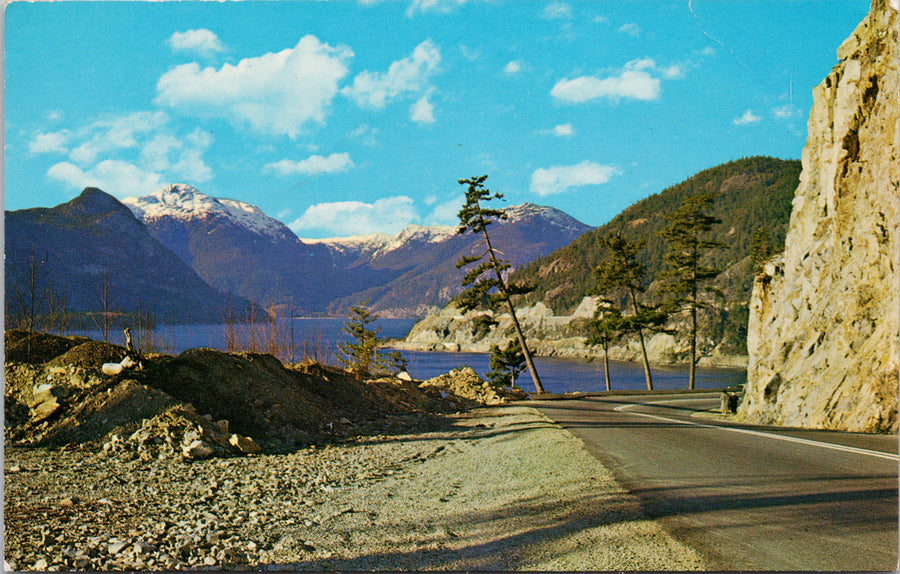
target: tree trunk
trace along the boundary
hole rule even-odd
[[[691,326],[691,352],[689,372],[689,389],[694,389],[695,383],[695,373],[697,360],[696,356],[697,348],[697,306],[698,280],[696,270],[697,255],[694,259],[694,269],[692,270],[691,293],[691,299],[690,304],[692,325]]]
[[[523,332],[516,316],[514,307],[508,295],[507,294],[506,299],[516,333],[526,364],[535,386],[537,394],[545,392],[543,388],[538,374],[533,362],[531,354],[527,346]]]
[[[603,344],[604,350],[604,368],[606,389],[607,391],[611,390],[610,383],[609,361],[608,342],[604,340]]]
[[[522,330],[517,318],[513,304],[509,295],[505,288],[505,282],[499,270],[499,265],[485,227],[482,225],[482,231],[494,271],[499,283],[501,292],[506,301],[513,323],[514,328],[528,369],[536,389],[537,394],[545,392],[541,383],[540,378],[535,367]]]
[[[691,336],[691,355],[689,373],[689,389],[694,389],[695,383],[696,365],[697,361],[696,358],[697,336],[697,313],[696,306],[692,304],[691,307],[692,325]]]
[[[648,390],[653,390],[652,379],[648,357],[644,340],[642,329],[639,328],[637,331],[641,349],[643,361],[643,366]],[[637,315],[639,311],[634,290],[630,288],[630,292],[633,305],[633,312]]]

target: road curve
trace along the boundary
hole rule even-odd
[[[618,480],[640,498],[648,515],[659,520],[674,536],[698,550],[715,570],[762,570],[895,571],[898,567],[898,455],[896,435],[876,435],[734,424],[708,417],[708,412],[718,406],[719,394],[711,393],[598,396],[573,400],[534,400],[527,402],[580,438],[589,450],[616,474]]]

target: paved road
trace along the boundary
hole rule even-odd
[[[730,424],[696,414],[718,407],[718,394],[594,396],[580,400],[528,401],[582,440],[591,452],[615,473],[620,482],[640,497],[648,514],[661,521],[671,533],[706,556],[715,570],[812,570],[895,571],[898,566],[898,437]]]

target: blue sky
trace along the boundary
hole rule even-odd
[[[812,90],[837,62],[836,50],[869,9],[863,0],[684,1],[340,0],[332,2],[12,2],[5,9],[5,209],[59,205],[92,184],[118,197],[146,195],[169,183],[189,183],[208,195],[244,200],[287,223],[300,237],[328,237],[381,231],[395,233],[408,224],[454,224],[463,193],[456,180],[489,173],[488,186],[514,204],[527,201],[559,208],[590,225],[600,225],[631,204],[716,164],[755,154],[798,159],[805,141]]]

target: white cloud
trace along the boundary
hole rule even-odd
[[[661,79],[671,79],[683,77],[680,65],[673,65],[660,69],[653,59],[645,58],[630,61],[618,72],[603,78],[595,76],[583,76],[572,79],[565,78],[557,82],[551,91],[551,95],[562,101],[570,103],[580,103],[601,98],[607,98],[614,101],[625,98],[646,101],[659,99]]]
[[[437,203],[437,198],[433,198],[430,204],[434,205],[430,214],[424,220],[424,225],[456,225],[459,223],[458,214],[460,210],[465,203],[465,198],[464,194],[460,194],[442,203]]]
[[[405,13],[407,17],[411,17],[418,13],[432,12],[445,14],[450,12],[466,3],[467,0],[413,0]]]
[[[684,65],[675,63],[661,70],[663,77],[667,79],[679,79],[684,77]]]
[[[223,46],[216,35],[208,29],[194,29],[183,32],[176,32],[169,38],[168,43],[171,49],[176,52],[192,52],[204,57],[210,57],[224,50]]]
[[[617,172],[616,168],[587,161],[571,166],[556,166],[548,168],[539,168],[532,174],[531,183],[531,191],[543,196],[565,192],[572,187],[588,185],[596,185],[605,183]]]
[[[572,16],[572,10],[570,5],[561,1],[554,1],[547,5],[542,12],[542,16],[547,19],[570,19]]]
[[[145,170],[133,164],[118,160],[105,160],[86,171],[69,162],[61,162],[54,165],[48,170],[47,175],[72,187],[78,189],[86,187],[96,187],[120,198],[124,197],[149,194],[164,184],[159,174]]]
[[[158,81],[155,103],[198,115],[223,117],[238,125],[248,125],[253,130],[263,134],[297,136],[308,122],[324,122],[326,111],[338,90],[338,83],[348,72],[345,62],[354,56],[352,51],[345,47],[334,48],[308,34],[293,48],[242,60],[236,65],[226,64],[217,70],[211,67],[202,68],[196,63],[180,65],[163,74]]]
[[[775,117],[784,119],[789,118],[799,115],[800,110],[792,104],[787,104],[780,106],[773,109],[772,112]]]
[[[591,76],[584,76],[570,80],[566,78],[559,81],[551,91],[551,95],[561,100],[572,103],[580,103],[603,97],[615,100],[626,98],[648,101],[658,99],[660,91],[660,80],[643,71],[625,71],[617,76],[613,76],[602,79]]]
[[[431,103],[428,99],[434,89],[428,91],[425,95],[413,104],[410,109],[410,119],[415,122],[420,123],[434,123],[435,119],[433,113],[434,109]]]
[[[337,236],[356,235],[377,232],[396,234],[419,217],[413,205],[413,200],[406,196],[394,196],[377,200],[373,204],[357,201],[346,201],[315,204],[306,209],[302,216],[291,223],[289,227],[299,234],[312,231]]]
[[[417,93],[424,89],[431,74],[435,71],[441,60],[441,53],[429,38],[417,46],[409,57],[393,62],[385,73],[364,71],[355,77],[352,85],[343,89],[342,94],[355,100],[358,105],[367,105],[381,109],[391,100],[407,93]]]
[[[328,156],[313,155],[306,159],[297,161],[285,159],[265,165],[266,169],[275,171],[282,175],[294,175],[298,174],[315,175],[319,174],[340,172],[345,171],[354,165],[348,153],[334,153]]]
[[[349,133],[349,137],[360,141],[364,145],[371,147],[376,145],[377,143],[376,137],[378,133],[378,129],[366,124],[360,124],[358,127]]]
[[[91,184],[120,197],[151,192],[162,182],[175,180],[203,183],[212,179],[213,173],[202,157],[212,143],[212,135],[198,128],[187,134],[179,134],[170,127],[168,116],[162,112],[135,112],[116,117],[107,117],[94,121],[74,130],[62,132],[73,147],[69,153],[69,161],[57,163],[48,170],[47,176],[77,189]],[[65,151],[51,148],[55,138],[35,138],[30,148],[43,153]]]
[[[733,120],[733,125],[747,125],[757,123],[762,119],[754,114],[751,110],[747,110],[742,116]]]
[[[510,61],[504,69],[505,73],[511,75],[519,73],[522,69],[521,63],[517,61]]]
[[[169,118],[165,113],[144,111],[131,113],[121,116],[100,119],[85,126],[78,131],[74,136],[82,142],[70,152],[70,159],[80,164],[89,164],[95,162],[98,156],[124,149],[134,148],[138,147],[138,141],[149,133],[154,133],[165,125]]]
[[[465,45],[461,44],[460,43],[459,48],[460,52],[466,60],[470,62],[474,62],[478,60],[481,56],[480,50],[472,49]]]
[[[633,37],[637,37],[640,36],[641,30],[638,24],[634,23],[626,23],[618,28],[618,32],[629,35]]]
[[[555,136],[562,137],[566,137],[574,135],[574,131],[571,124],[569,123],[555,126],[553,132]]]
[[[29,144],[29,150],[31,154],[48,153],[65,153],[68,151],[66,145],[71,137],[71,133],[66,130],[63,130],[58,132],[40,133],[35,136]]]

